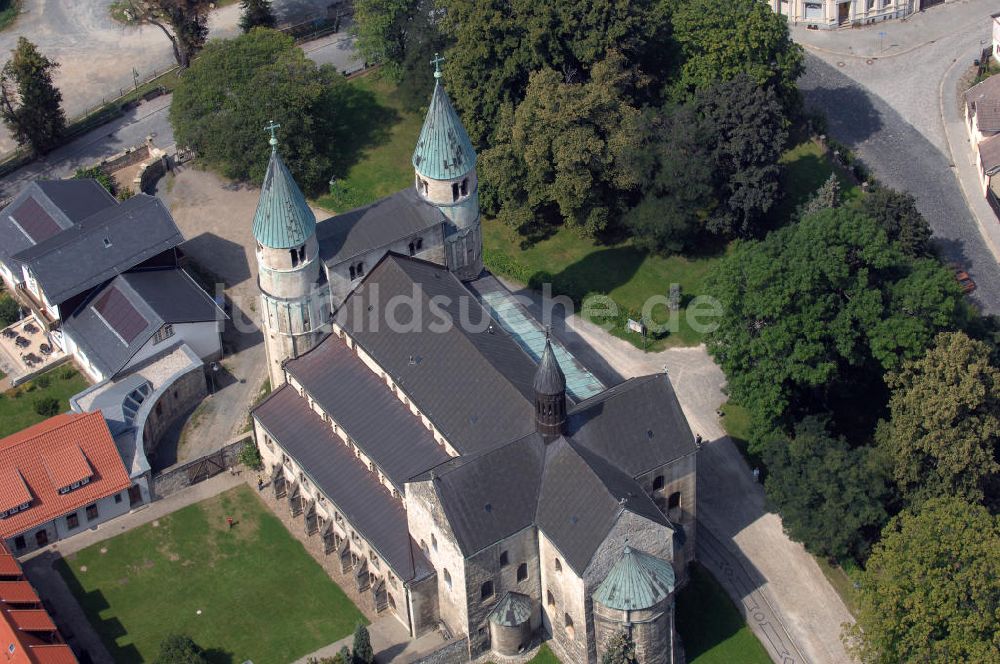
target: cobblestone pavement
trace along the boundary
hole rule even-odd
[[[559,308],[551,317],[552,333],[605,384],[614,385],[622,379],[667,370],[692,429],[707,441],[699,454],[697,492],[699,532],[710,531],[709,541],[698,543],[699,556],[705,554],[711,569],[740,607],[750,626],[776,662],[838,663],[849,661],[840,638],[842,624],[854,621],[844,604],[826,579],[813,557],[784,534],[780,518],[767,507],[762,487],[753,478],[751,470],[722,427],[716,412],[724,401],[724,376],[702,347],[670,349],[659,353],[646,353],[574,315],[568,319]],[[507,284],[517,295],[529,298],[524,304],[537,319],[547,324],[538,294]]]
[[[954,163],[967,159],[968,144],[953,145],[946,130],[946,118],[955,118],[958,78],[985,44],[989,32],[988,15],[997,8],[990,0],[965,0],[934,8],[905,22],[889,22],[875,28],[837,31],[824,36],[797,29],[793,34],[807,47],[807,71],[800,84],[807,106],[824,112],[828,116],[831,136],[853,148],[881,181],[892,187],[911,192],[932,227],[944,259],[964,266],[980,286],[973,298],[987,313],[1000,313],[1000,266],[985,237],[998,246],[996,219],[974,200],[976,188],[966,181],[964,194]],[[880,30],[888,33],[886,55],[870,58]]]

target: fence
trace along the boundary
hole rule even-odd
[[[171,468],[153,477],[152,488],[152,493],[155,499],[161,499],[220,473],[229,468],[237,465],[240,452],[246,442],[254,440],[252,434],[248,433],[228,443],[218,450],[199,458]]]

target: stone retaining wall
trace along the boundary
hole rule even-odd
[[[206,458],[217,456],[221,452],[224,468],[231,468],[237,466],[240,451],[247,440],[253,440],[252,434],[248,433],[240,438],[230,442],[217,451],[199,458],[171,468],[164,472],[154,476],[152,488],[154,499],[161,499],[192,485],[188,471],[197,464],[204,462]],[[245,472],[252,472],[245,469],[241,470]]]
[[[467,639],[464,636],[447,643],[435,652],[425,655],[419,656],[415,659],[404,660],[401,664],[458,664],[470,661],[469,656]]]

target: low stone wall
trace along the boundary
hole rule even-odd
[[[240,451],[247,440],[253,440],[252,434],[248,433],[239,438],[229,442],[219,450],[199,458],[171,468],[153,477],[152,491],[155,500],[164,498],[193,484],[191,477],[191,471],[195,470],[195,466],[217,460],[222,467],[227,469],[238,465],[238,459]]]
[[[447,643],[435,652],[428,654],[419,656],[415,659],[407,659],[402,661],[401,664],[458,664],[470,661],[468,649],[468,643],[466,637],[461,637]]]
[[[167,171],[169,167],[169,158],[159,150],[157,148],[153,153],[161,153],[158,155],[153,154],[155,158],[144,164],[133,181],[134,188],[138,191],[152,194],[155,184]]]
[[[100,162],[99,167],[106,175],[110,175],[119,170],[144,161],[151,156],[151,149],[149,144],[144,143],[140,145],[131,147]]]

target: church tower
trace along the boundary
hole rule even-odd
[[[477,156],[467,133],[451,103],[441,82],[440,57],[435,57],[435,88],[412,159],[416,175],[415,184],[418,193],[423,199],[439,208],[448,220],[445,232],[445,260],[449,269],[465,282],[478,277],[483,268],[478,187],[476,168]]]
[[[533,385],[535,396],[535,415],[537,431],[541,434],[546,443],[552,442],[565,433],[565,424],[567,416],[566,387],[566,380],[555,356],[550,340],[546,337],[546,344],[534,378]]]
[[[304,197],[278,153],[275,132],[279,125],[272,123],[266,128],[271,132],[270,143],[272,150],[253,223],[258,271],[258,283],[261,294],[261,320],[271,385],[275,389],[285,382],[282,365],[285,360],[300,356],[317,344],[329,327],[329,297],[319,259],[319,248],[316,236],[316,220]]]

